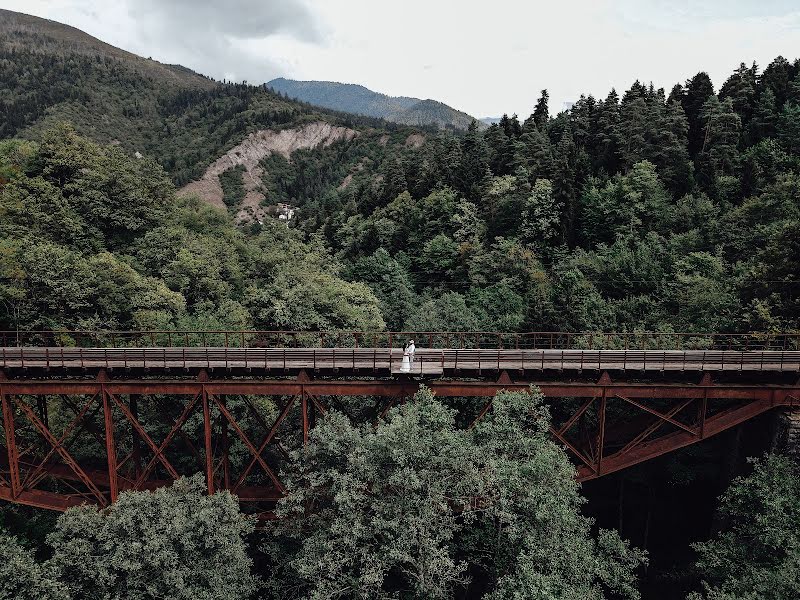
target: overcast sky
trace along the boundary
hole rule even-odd
[[[779,53],[793,61],[800,53],[800,2],[796,0],[489,0],[181,0],[0,0],[0,7],[25,12],[70,24],[121,48],[165,62],[179,63],[216,78],[259,83],[281,76],[297,79],[319,79],[358,83],[384,93],[437,99],[478,117],[515,113],[528,116],[542,88],[550,90],[552,112],[586,92],[603,98],[613,86],[621,92],[637,79],[668,89],[703,69],[709,73],[717,88],[740,62],[756,62],[764,68]]]

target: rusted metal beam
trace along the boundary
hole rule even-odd
[[[190,448],[205,446],[204,468],[209,484],[209,493],[225,488],[240,495],[240,500],[270,509],[285,490],[274,470],[262,454],[271,443],[278,447],[277,431],[287,420],[295,401],[299,401],[299,417],[291,419],[293,437],[307,444],[315,413],[328,410],[318,396],[377,396],[389,398],[389,406],[413,395],[423,382],[409,379],[310,379],[304,373],[296,379],[246,378],[213,379],[203,374],[197,379],[114,379],[102,376],[100,380],[58,379],[0,379],[0,392],[9,465],[16,464],[17,484],[11,467],[9,481],[0,481],[0,498],[59,510],[88,500],[103,505],[109,490],[112,500],[119,492],[131,489],[153,489],[167,484],[179,474],[164,454],[178,433],[184,435]],[[491,398],[500,390],[526,390],[536,384],[548,398],[583,399],[561,426],[554,426],[551,435],[579,461],[578,478],[594,478],[660,455],[731,427],[775,406],[796,404],[800,393],[800,382],[794,385],[710,383],[707,379],[698,384],[664,383],[629,383],[614,381],[604,375],[598,382],[574,381],[513,382],[507,377],[496,379],[485,381],[431,380],[425,382],[437,395],[488,398],[478,418],[483,417],[491,407]],[[97,397],[104,412],[103,430],[108,468],[101,470],[91,460],[88,468],[77,463],[67,451],[66,441],[78,426],[83,427],[89,409]],[[129,407],[121,398],[123,394],[155,394],[171,396],[168,400],[184,406],[171,428],[161,444],[157,444],[140,423],[132,399]],[[91,396],[58,438],[43,421],[20,397],[24,395],[66,394]],[[18,449],[8,447],[16,438],[13,402],[51,446],[43,462],[21,462]],[[126,462],[133,459],[134,451],[121,463],[116,460],[115,424],[122,423],[121,415],[131,424],[134,441],[142,441],[154,456],[128,480],[121,473]],[[608,419],[608,404],[615,396],[658,418],[658,422],[620,424]],[[267,430],[258,446],[252,440],[252,426],[246,429],[238,423],[222,398],[228,395],[241,396],[258,424]],[[290,397],[271,426],[255,409],[247,396],[286,396]],[[249,450],[251,459],[240,474],[230,473],[228,430],[229,426]],[[591,435],[576,442],[565,435],[600,398],[600,402]],[[624,448],[609,455],[607,447],[613,427],[641,425],[641,429]],[[674,417],[693,402],[702,400],[695,424],[679,426]],[[202,433],[186,433],[182,429],[198,403],[202,403],[203,421]],[[272,482],[270,487],[256,488],[243,485],[257,463]],[[34,489],[45,475],[62,483],[66,493]],[[742,405],[736,408],[707,415],[707,409],[733,399]],[[680,431],[654,438],[654,434],[663,423],[674,424]],[[158,464],[162,465],[170,479],[150,476]],[[89,493],[68,490],[78,480],[89,489]],[[68,467],[49,463],[49,458],[58,453]],[[215,438],[213,413],[219,413],[220,434]],[[660,408],[668,400],[668,409]]]
[[[233,416],[224,405],[220,403],[218,399],[214,396],[214,401],[218,408],[225,417],[232,428],[250,452],[279,491],[284,492],[285,488],[272,469],[266,462],[261,455],[261,453],[247,436]]]
[[[607,385],[574,381],[532,381],[501,384],[495,382],[434,380],[421,382],[389,380],[315,380],[301,384],[295,380],[268,379],[248,380],[211,380],[203,384],[186,380],[112,380],[105,382],[105,388],[117,395],[132,394],[157,394],[183,396],[198,395],[204,386],[211,395],[251,395],[284,396],[299,395],[305,387],[314,396],[381,396],[397,398],[413,396],[423,382],[439,397],[491,397],[501,390],[523,391],[535,384],[546,397],[591,398],[600,396],[605,388],[609,394],[641,399],[658,398],[696,398],[702,396],[704,387],[694,384],[670,383],[629,383],[617,382]],[[787,396],[800,394],[800,385],[773,385],[769,384],[751,385],[719,383],[705,389],[709,400],[721,399],[768,400],[774,391],[777,404],[789,403]],[[5,394],[27,395],[58,394],[83,395],[99,393],[100,385],[71,379],[49,380],[15,380],[4,381]]]
[[[63,446],[60,440],[56,439],[49,429],[47,429],[34,412],[24,401],[19,398],[14,398],[15,403],[39,432],[44,439],[56,450],[63,460],[73,471],[86,486],[99,502],[101,506],[107,506],[107,501],[104,495],[94,484],[77,462]]]
[[[619,452],[604,458],[602,474],[608,474],[663,455],[699,441],[699,436],[682,430],[643,444],[627,452]],[[735,426],[766,412],[773,407],[769,401],[758,400],[707,418],[705,422],[705,438],[709,437]],[[578,470],[578,479],[581,481],[594,478],[598,475],[581,466]]]
[[[212,425],[210,412],[209,395],[204,385],[201,391],[203,415],[204,433],[204,440],[206,471],[207,487],[209,495],[213,494],[215,489],[214,482],[213,456],[212,439]]]
[[[10,490],[12,499],[16,499],[22,490],[21,485],[19,459],[16,441],[16,435],[13,408],[3,389],[1,382],[0,384],[0,400],[2,403],[2,411],[4,424],[5,442],[9,467]]]
[[[145,443],[162,464],[169,474],[176,479],[180,476],[164,455],[158,451],[158,447],[129,408],[115,395],[107,391],[106,393],[113,401],[131,425],[134,431]]]
[[[234,492],[240,488],[251,471],[259,458],[274,437],[278,429],[288,414],[294,403],[297,397],[293,395],[287,402],[285,406],[269,430],[259,446],[256,450],[249,463],[240,476],[233,488]]]
[[[108,466],[109,483],[111,502],[116,502],[119,492],[117,466],[116,447],[114,437],[114,431],[113,410],[109,393],[105,389],[101,389],[102,402],[103,406],[106,441],[106,451]]]
[[[171,442],[178,431],[182,428],[196,404],[202,392],[196,394],[187,404],[179,417],[174,424],[170,431],[159,446],[156,453],[151,459],[145,467],[136,482],[135,486],[138,490],[150,474],[166,448]]]

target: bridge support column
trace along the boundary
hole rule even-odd
[[[220,428],[221,426],[220,437],[220,442],[222,449],[222,457],[223,481],[224,489],[230,490],[231,486],[230,479],[229,443],[228,430],[228,423],[224,415],[221,414],[219,418]],[[224,396],[220,396],[219,401],[224,404],[225,398]]]
[[[16,444],[15,427],[13,411],[13,407],[3,390],[2,385],[2,372],[0,372],[0,401],[2,404],[2,410],[8,458],[11,490],[12,497],[16,499],[21,491],[18,450]]]
[[[207,483],[208,494],[213,496],[215,487],[214,482],[213,448],[212,443],[212,429],[211,414],[208,393],[204,385],[202,391],[203,423],[204,421],[204,445]]]
[[[111,502],[116,502],[119,493],[116,448],[114,437],[114,431],[113,410],[110,397],[106,389],[104,384],[101,384],[101,393],[104,418],[106,447],[110,493]],[[106,380],[105,373],[98,377],[102,382]]]
[[[141,473],[141,448],[139,438],[135,429],[132,426],[131,431],[132,457],[132,471],[134,475],[134,480],[138,479],[138,478]],[[129,409],[135,420],[139,419],[138,410],[138,400],[139,396],[136,394],[131,394],[129,398]]]
[[[309,395],[305,387],[304,383],[310,381],[310,379],[304,369],[298,374],[297,381],[301,383],[301,390],[300,394],[301,406],[302,434],[304,446],[308,444],[309,436],[309,405],[308,403]]]

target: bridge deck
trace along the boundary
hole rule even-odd
[[[67,347],[2,347],[0,351],[0,368],[62,370],[79,369],[230,369],[268,372],[277,370],[370,371],[388,374],[401,374],[402,350],[382,348],[282,348],[176,347],[89,348]],[[417,349],[410,375],[437,375],[486,370],[531,371],[561,370],[574,371],[589,370],[606,371],[733,371],[800,372],[800,351],[640,350],[504,350],[472,349]]]

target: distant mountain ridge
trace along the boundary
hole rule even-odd
[[[268,88],[292,98],[314,105],[339,111],[380,118],[397,123],[414,126],[435,125],[441,128],[467,129],[474,118],[439,101],[400,96],[394,97],[371,90],[361,85],[326,81],[301,81],[282,78],[277,78],[265,84]]]

